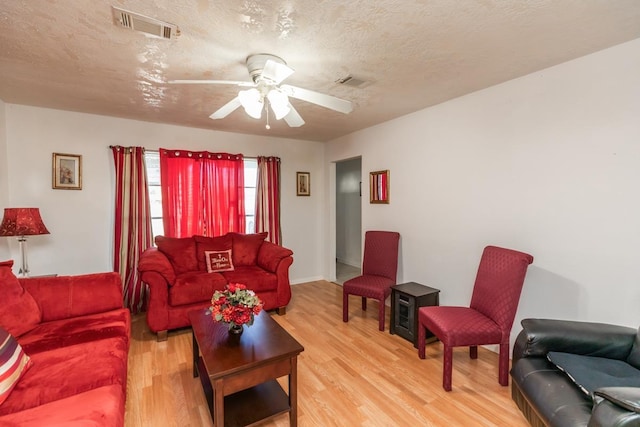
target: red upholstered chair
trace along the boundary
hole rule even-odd
[[[366,311],[366,298],[371,298],[379,301],[379,330],[384,332],[385,316],[385,301],[391,292],[390,287],[396,284],[396,280],[398,259],[399,233],[384,231],[367,231],[365,235],[365,246],[363,258],[362,275],[346,281],[343,286],[343,321],[348,323],[348,295],[362,296],[362,309]]]
[[[523,284],[528,266],[533,262],[533,257],[525,253],[488,245],[483,252],[476,278],[470,307],[423,307],[419,309],[418,348],[420,358],[425,359],[425,337],[426,329],[430,330],[444,345],[443,378],[443,388],[447,391],[451,391],[453,346],[469,346],[471,359],[477,358],[477,345],[499,344],[499,383],[504,386],[508,386],[509,354],[510,333],[518,305]]]

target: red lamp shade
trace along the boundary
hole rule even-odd
[[[40,215],[39,208],[5,208],[2,222],[0,225],[0,236],[18,236],[35,235],[50,234],[43,222]]]

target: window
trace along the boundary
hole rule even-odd
[[[164,231],[162,219],[162,197],[160,185],[160,159],[159,152],[146,150],[145,155],[149,192],[151,213],[152,229],[153,236],[164,235]],[[253,158],[244,158],[245,207],[246,233],[255,233],[255,202],[257,179],[257,159]]]
[[[152,230],[152,234],[154,238],[158,235],[163,235],[164,231],[162,219],[162,198],[160,184],[160,165],[159,152],[145,150],[145,161],[147,174],[151,216]]]
[[[253,158],[250,159],[244,158],[244,181],[245,203],[245,207],[246,233],[255,233],[255,205],[256,197],[257,175],[257,159]]]

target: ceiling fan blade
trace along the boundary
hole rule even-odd
[[[221,84],[243,86],[247,86],[252,87],[256,85],[252,82],[242,81],[220,80],[170,80],[166,83],[173,84]]]
[[[236,97],[215,112],[209,116],[212,119],[220,119],[224,118],[241,106],[241,103],[239,97]]]
[[[283,118],[287,124],[291,127],[299,127],[305,124],[304,120],[302,118],[295,108],[292,106],[290,106],[290,112]]]
[[[294,70],[286,65],[272,60],[267,60],[262,71],[261,76],[272,81],[277,85],[278,84],[293,74]]]
[[[315,104],[319,105],[323,107],[347,114],[353,110],[352,103],[349,101],[338,98],[325,94],[289,85],[281,85],[280,87],[288,96]]]

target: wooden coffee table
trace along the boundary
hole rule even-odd
[[[291,426],[297,426],[297,356],[305,349],[264,310],[256,317],[252,326],[245,326],[243,334],[238,337],[229,335],[227,325],[216,322],[203,309],[190,312],[189,317],[193,331],[193,375],[200,378],[215,427],[230,426],[248,426],[260,421],[288,412]],[[282,388],[276,379],[288,375],[288,395]]]

